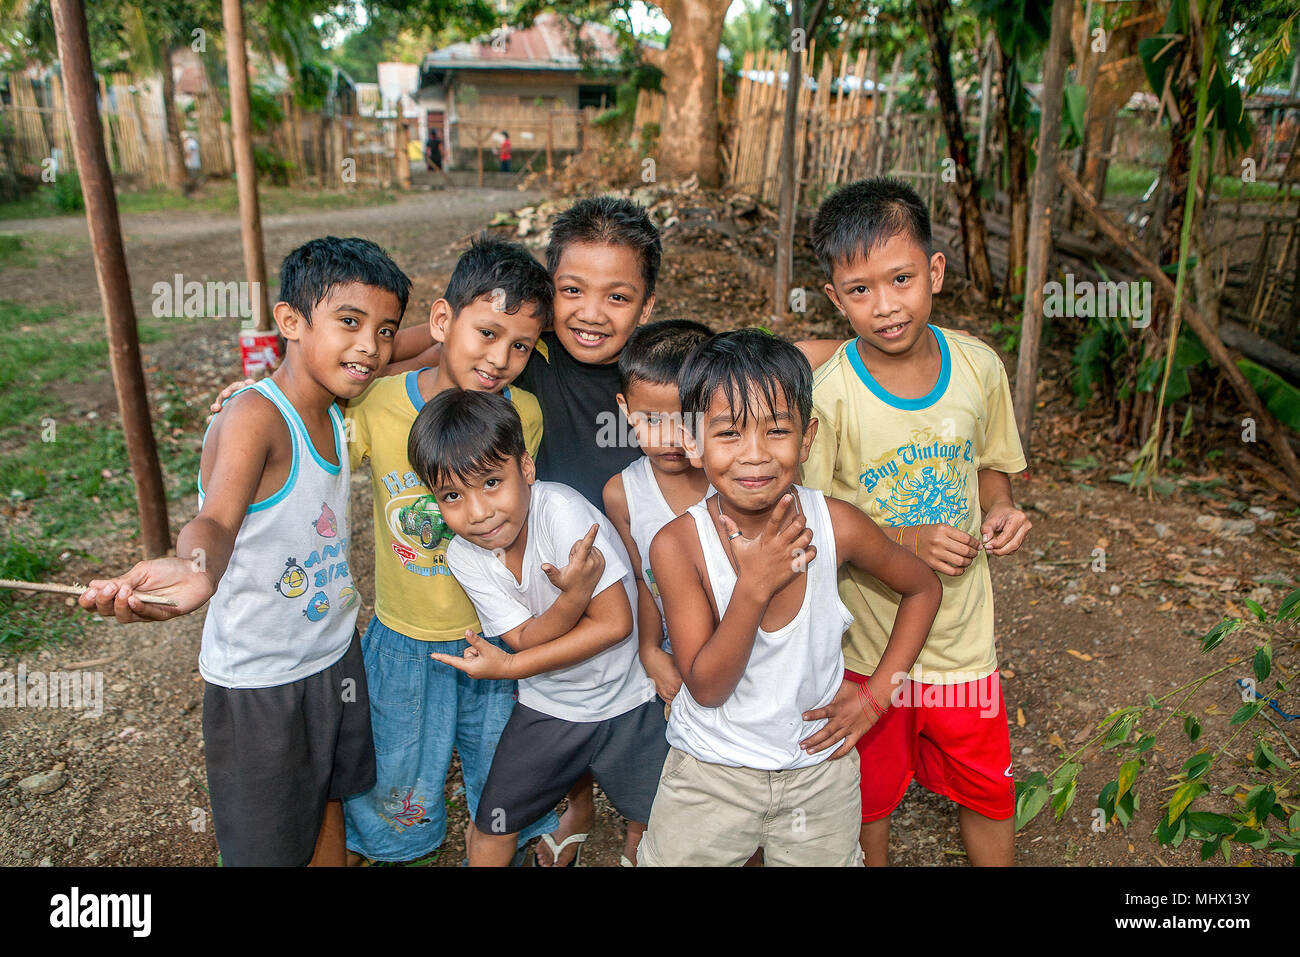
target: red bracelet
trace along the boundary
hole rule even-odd
[[[859,685],[859,695],[871,704],[870,705],[877,718],[883,717],[888,709],[880,706],[874,697],[867,688],[865,683]]]

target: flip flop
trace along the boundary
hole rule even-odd
[[[636,867],[637,865],[632,862],[625,854],[620,856],[619,867]]]
[[[588,832],[572,834],[557,845],[551,834],[542,834],[539,841],[545,844],[552,854],[554,861],[558,862],[560,854],[569,844],[576,844],[577,848],[574,859],[563,867],[569,867],[580,866],[580,862],[583,846],[588,837]]]

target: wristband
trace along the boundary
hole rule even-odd
[[[877,718],[878,719],[884,716],[889,708],[882,708],[867,688],[865,682],[858,687],[860,696],[870,703],[871,708]],[[864,704],[862,709],[866,710],[866,705]]]

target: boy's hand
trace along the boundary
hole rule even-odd
[[[571,547],[569,563],[561,570],[548,563],[544,563],[540,567],[554,586],[564,592],[569,592],[588,599],[604,572],[605,562],[602,552],[593,544],[599,529],[599,524],[593,524],[586,535]]]
[[[649,650],[642,658],[642,664],[647,674],[653,681],[657,695],[667,703],[671,703],[680,690],[682,683],[682,678],[671,655],[659,648]]]
[[[1032,525],[1025,513],[1009,503],[1000,503],[993,506],[986,515],[981,528],[981,535],[984,549],[990,554],[999,555],[1011,554],[1020,547]]]
[[[944,524],[926,524],[905,527],[900,530],[898,542],[901,547],[912,551],[933,570],[953,577],[961,575],[972,562],[977,554],[979,543],[973,536],[952,526]]]
[[[514,679],[510,669],[512,656],[470,630],[466,630],[464,636],[470,647],[465,649],[462,657],[437,652],[431,653],[430,657],[465,673],[471,677],[482,680],[497,679]]]
[[[210,422],[221,409],[227,400],[238,391],[255,384],[255,380],[250,378],[231,383],[222,390],[210,406],[210,414],[205,421]]]
[[[794,580],[795,575],[803,572],[816,555],[816,548],[812,544],[812,532],[802,514],[792,514],[795,507],[792,493],[786,493],[774,508],[767,525],[756,539],[747,539],[739,535],[739,530],[729,516],[723,515],[721,519],[735,558],[738,585],[743,581],[768,599]]]
[[[829,757],[833,760],[848,754],[862,736],[875,724],[877,717],[860,699],[859,685],[846,679],[842,683],[832,702],[824,707],[806,712],[802,716],[805,721],[813,721],[826,718],[827,722],[819,731],[800,742],[800,747],[811,754],[823,751],[842,738],[844,743]]]
[[[121,623],[167,620],[193,611],[209,599],[215,590],[211,580],[206,574],[195,570],[191,562],[172,557],[140,562],[127,574],[111,580],[91,580],[87,591],[77,598],[82,608],[95,611],[104,618],[114,617]],[[142,592],[175,600],[175,606],[144,603],[134,593]]]

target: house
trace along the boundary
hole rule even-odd
[[[549,147],[555,153],[577,150],[580,110],[613,105],[615,87],[622,79],[615,31],[597,23],[583,23],[578,30],[579,42],[588,52],[588,61],[603,65],[599,73],[586,72],[574,46],[571,26],[555,13],[542,13],[526,29],[500,28],[490,35],[429,52],[421,64],[415,100],[425,118],[425,127],[440,130],[446,168],[475,166],[480,152],[489,153],[500,141],[500,132],[509,131],[518,166]]]

